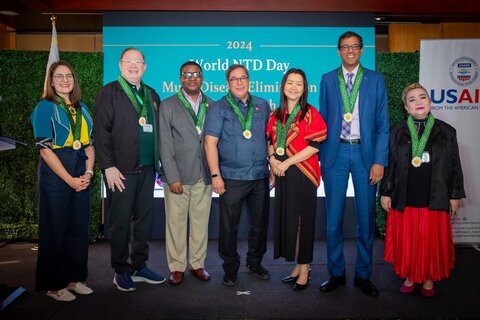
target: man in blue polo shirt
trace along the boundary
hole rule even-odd
[[[237,284],[237,275],[240,264],[240,257],[237,251],[237,236],[242,204],[245,199],[249,208],[250,224],[246,265],[248,271],[260,279],[268,280],[270,276],[269,272],[260,264],[266,249],[266,245],[268,221],[269,185],[268,179],[269,175],[267,156],[267,144],[265,132],[270,110],[268,103],[263,99],[249,94],[249,76],[248,71],[244,66],[236,64],[230,66],[225,73],[229,89],[229,93],[211,107],[205,121],[205,146],[208,165],[211,173],[213,191],[220,195],[219,254],[223,261],[224,277],[222,283],[227,286],[233,286]]]

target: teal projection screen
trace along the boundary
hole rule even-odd
[[[204,77],[203,92],[214,100],[219,100],[227,91],[225,72],[229,65],[235,63],[243,64],[250,70],[250,92],[267,100],[273,110],[278,104],[282,77],[289,68],[302,68],[307,76],[309,87],[309,103],[318,109],[319,85],[322,74],[340,66],[341,62],[337,49],[338,37],[345,31],[354,31],[362,36],[364,45],[361,61],[364,67],[375,69],[375,34],[373,13],[317,13],[293,12],[289,13],[271,12],[105,12],[103,18],[104,84],[116,80],[119,75],[119,61],[121,53],[125,48],[135,47],[144,53],[147,66],[143,81],[155,89],[162,100],[174,94],[180,89],[179,68],[185,61],[194,60],[202,66]],[[155,197],[163,197],[162,182],[157,178],[155,186]],[[347,195],[353,197],[353,188],[350,180]],[[318,190],[318,196],[324,196],[323,183]]]
[[[337,51],[338,36],[349,29],[363,36],[364,46],[362,64],[368,68],[375,69],[375,33],[372,14],[296,13],[272,13],[184,12],[112,12],[104,15],[103,41],[104,57],[104,84],[117,79],[119,72],[118,63],[121,52],[128,47],[136,47],[145,54],[147,69],[144,76],[144,81],[155,89],[162,99],[174,94],[180,89],[179,68],[182,63],[193,59],[202,66],[204,74],[203,92],[215,100],[220,99],[228,90],[224,72],[230,64],[239,63],[248,67],[250,74],[250,92],[270,102],[272,108],[278,105],[280,85],[284,73],[290,68],[301,68],[306,72],[309,84],[309,103],[318,108],[319,83],[322,74],[340,66],[340,60]]]

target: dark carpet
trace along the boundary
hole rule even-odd
[[[101,241],[90,246],[88,285],[96,291],[90,296],[77,296],[77,300],[69,303],[57,302],[46,296],[44,292],[34,292],[35,264],[36,258],[35,243],[15,242],[0,247],[0,283],[6,283],[9,287],[21,286],[28,290],[0,313],[0,319],[202,319],[468,319],[480,319],[480,252],[470,247],[456,247],[455,268],[450,278],[436,284],[437,295],[430,299],[423,297],[418,289],[411,295],[402,295],[399,291],[402,281],[393,272],[391,266],[383,260],[383,240],[376,239],[374,249],[374,263],[372,280],[380,291],[379,297],[368,297],[352,285],[356,253],[354,240],[346,240],[345,247],[347,270],[347,285],[329,293],[319,292],[319,284],[328,277],[326,266],[326,245],[324,240],[316,240],[314,258],[309,288],[300,292],[294,292],[291,285],[283,284],[280,279],[290,273],[293,265],[282,260],[273,260],[273,244],[270,240],[263,264],[272,274],[271,280],[261,280],[246,272],[243,262],[239,274],[239,285],[227,288],[221,284],[223,273],[220,260],[217,253],[217,241],[210,241],[208,254],[205,267],[212,276],[211,281],[202,282],[187,274],[182,285],[174,287],[168,284],[152,285],[139,283],[135,292],[120,292],[112,284],[113,272],[110,267],[108,242]],[[164,241],[156,240],[151,242],[149,266],[168,277],[168,269],[166,263]],[[239,241],[239,252],[244,263],[247,249],[245,241]]]

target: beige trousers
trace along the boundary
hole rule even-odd
[[[183,185],[183,194],[178,194],[172,193],[166,183],[164,189],[166,221],[166,248],[167,262],[171,272],[176,271],[185,272],[187,265],[187,220],[189,224],[188,254],[188,263],[192,269],[203,268],[207,250],[208,234],[208,227],[212,196],[212,185],[204,185],[202,177],[195,185]]]

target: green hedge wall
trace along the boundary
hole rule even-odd
[[[419,81],[419,61],[420,57],[419,53],[379,53],[377,56],[377,70],[384,75],[388,93],[389,109],[390,125],[392,126],[399,121],[406,117],[406,112],[401,97],[403,89],[406,85]],[[378,233],[383,236],[385,232],[386,213],[381,206],[378,197],[376,207],[376,224]]]
[[[28,143],[27,147],[19,146],[14,150],[0,152],[0,239],[34,239],[38,238],[36,203],[36,170],[40,154],[35,150],[30,115],[42,95],[48,52],[16,51],[0,51],[0,97],[0,123],[4,135]],[[98,53],[75,53],[61,52],[59,57],[70,62],[76,70],[82,91],[82,99],[89,107],[93,106],[95,97],[103,82],[103,55]],[[97,235],[101,212],[99,190],[99,173],[97,169],[93,183],[93,200],[91,220],[91,240]]]
[[[28,143],[27,147],[19,146],[14,150],[0,152],[0,239],[34,239],[38,237],[36,206],[36,169],[39,157],[38,153],[34,148],[32,128],[30,122],[29,117],[42,92],[46,65],[48,58],[48,52],[17,51],[0,51],[0,110],[0,123],[3,129],[3,135]],[[401,92],[404,86],[410,83],[418,81],[419,65],[419,53],[378,53],[377,58],[377,68],[385,77],[389,97],[390,121],[392,125],[405,117],[405,113],[401,99]],[[70,62],[76,70],[82,91],[82,100],[91,108],[94,104],[94,99],[103,82],[103,55],[99,53],[77,53],[61,52],[59,57]],[[101,211],[99,172],[97,167],[94,179],[92,192],[91,239],[94,240],[97,234],[100,221]],[[380,233],[384,233],[385,223],[385,213],[377,202],[377,228]]]

